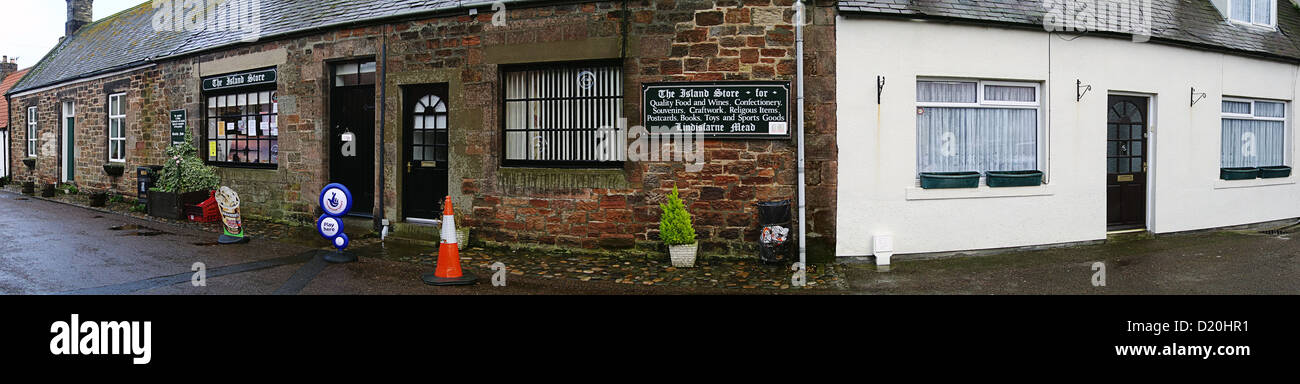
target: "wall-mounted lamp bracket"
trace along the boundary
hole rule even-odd
[[[1086,85],[1082,84],[1081,80],[1076,80],[1076,102],[1079,102],[1085,94],[1092,90],[1092,85]]]
[[[878,105],[881,104],[882,95],[884,86],[886,81],[884,76],[877,76],[877,101]]]
[[[1190,106],[1194,106],[1198,102],[1206,97],[1206,93],[1203,92],[1197,93],[1194,87],[1191,87],[1191,93]]]

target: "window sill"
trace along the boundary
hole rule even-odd
[[[925,189],[914,187],[906,189],[906,200],[934,200],[957,199],[968,199],[1035,196],[1049,196],[1054,195],[1054,188],[1049,185],[1018,187],[1008,187],[992,188],[982,185],[977,188],[943,189]]]
[[[1215,190],[1224,189],[1247,188],[1270,186],[1289,185],[1296,184],[1296,179],[1294,175],[1293,177],[1266,179],[1234,180],[1216,180],[1214,186]]]

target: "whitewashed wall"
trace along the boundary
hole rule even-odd
[[[1139,93],[1153,96],[1147,227],[1158,234],[1300,217],[1300,190],[1294,177],[1283,179],[1229,182],[1218,180],[1220,153],[1220,102],[1222,95],[1294,101],[1298,71],[1295,65],[1151,43],[1138,44],[1123,39],[1085,36],[1071,41],[1044,32],[914,21],[869,19],[841,16],[837,24],[837,75],[839,166],[837,255],[846,256],[872,255],[872,235],[892,234],[896,253],[902,254],[1024,246],[1104,239],[1106,235],[1106,117],[1108,93]],[[1047,184],[1038,187],[959,190],[922,190],[917,186],[915,81],[918,76],[1031,81],[1044,82],[1047,141]],[[1288,164],[1292,166],[1296,136],[1288,121]],[[1076,103],[1076,79],[1093,89]],[[886,76],[886,86],[877,106],[876,76]],[[1192,86],[1207,96],[1193,107],[1189,105]],[[1287,113],[1293,121],[1296,109],[1292,102]]]

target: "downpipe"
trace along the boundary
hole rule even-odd
[[[798,186],[797,197],[799,228],[798,232],[799,236],[798,243],[799,258],[798,273],[806,279],[806,222],[805,161],[805,144],[804,125],[805,121],[804,94],[804,49],[803,26],[806,21],[804,0],[797,0],[796,5],[795,21],[796,37],[797,99],[797,121],[795,130],[798,136],[797,143],[797,162]]]

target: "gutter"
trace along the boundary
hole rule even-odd
[[[920,13],[910,14],[888,14],[839,8],[840,15],[879,19],[933,21],[951,24],[960,24],[976,26],[991,26],[1050,33],[1042,28],[1042,24],[1036,24],[1002,21],[963,18],[947,16],[932,15]],[[1152,35],[1150,41],[1166,45],[1205,51],[1224,53],[1253,58],[1282,62],[1290,64],[1300,64],[1300,57],[1293,57],[1264,52],[1242,50],[1209,43],[1199,43],[1182,40],[1177,40]],[[1128,39],[1133,35],[1123,33],[1104,31],[1090,31],[1084,33],[1101,37],[1110,37]],[[1286,36],[1286,32],[1279,28],[1278,32]],[[1290,38],[1286,38],[1292,45],[1296,45]]]
[[[805,161],[805,143],[804,126],[805,122],[804,93],[805,84],[804,79],[804,49],[803,26],[805,22],[805,6],[802,0],[796,0],[796,12],[793,20],[796,27],[796,62],[798,87],[797,88],[797,116],[796,131],[798,136],[797,145],[797,158],[798,187],[797,196],[799,228],[798,232],[799,236],[798,244],[799,260],[796,271],[802,276],[806,276],[806,255],[807,251],[806,242],[806,184]],[[801,285],[806,277],[798,279]]]

